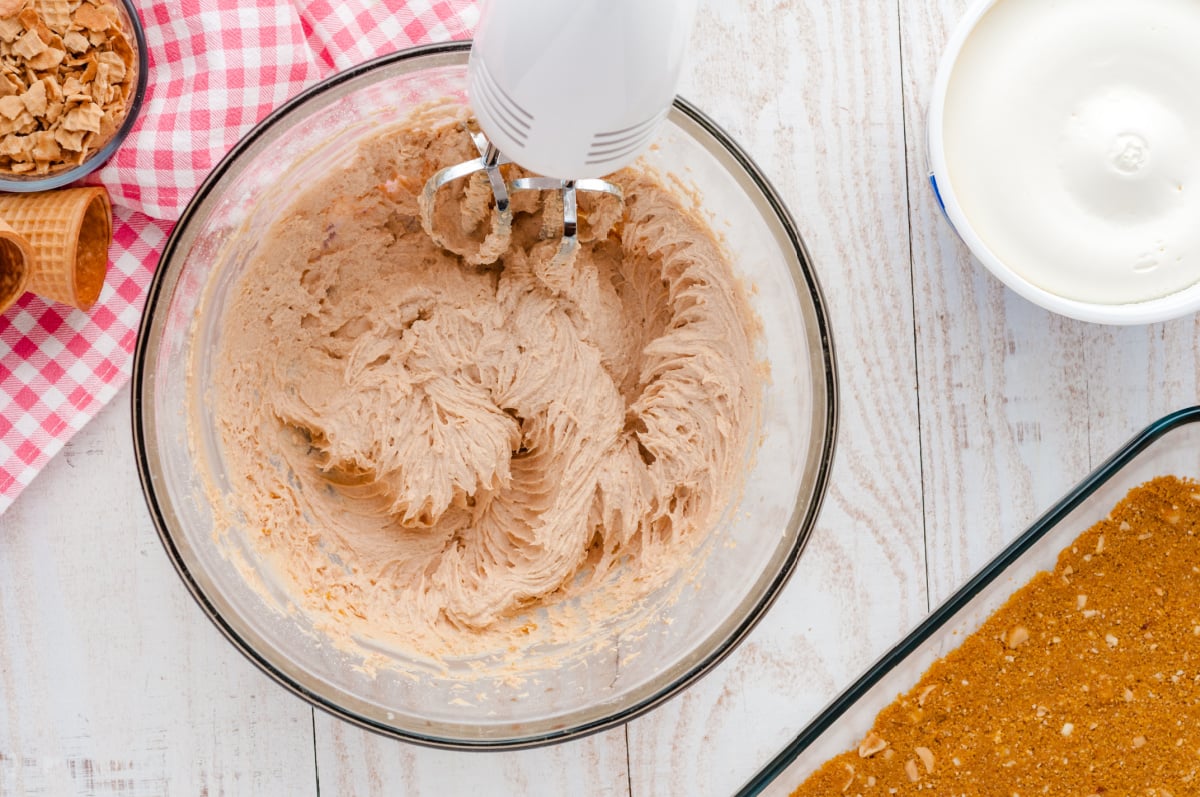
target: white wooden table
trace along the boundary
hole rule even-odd
[[[925,179],[924,120],[927,94],[941,49],[966,0],[709,0],[700,12],[683,92],[742,143],[778,187],[807,241],[828,301],[840,367],[841,421],[836,464],[820,521],[800,566],[775,607],[732,657],[687,692],[625,727],[549,749],[501,754],[439,752],[376,737],[312,709],[265,677],[223,639],[186,592],[164,554],[143,504],[134,466],[127,389],[76,438],[0,520],[0,795],[404,795],[725,795],[735,790],[856,674],[1132,433],[1168,411],[1197,402],[1200,391],[1200,320],[1128,329],[1094,327],[1049,315],[1006,291],[969,258],[938,215]]]

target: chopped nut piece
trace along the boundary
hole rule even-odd
[[[848,777],[842,789],[844,793],[853,785],[855,778],[855,770],[853,766],[847,763],[844,766],[848,773]]]
[[[1088,596],[1083,594],[1078,594],[1076,601],[1077,605],[1077,609],[1081,610],[1085,608],[1086,604],[1087,604]]]
[[[1137,749],[1143,747],[1147,742],[1146,736],[1140,735],[1135,737],[1132,741],[1132,748]]]
[[[1118,637],[1110,633],[1105,635],[1105,640],[1107,644],[1110,648],[1115,648],[1119,643]]]
[[[1074,725],[1068,721],[1062,726],[1061,731],[1062,736],[1069,736],[1073,733],[1074,729]]]
[[[1004,642],[1008,648],[1015,649],[1029,640],[1030,636],[1028,629],[1023,626],[1015,626],[1007,631],[1004,638]]]
[[[868,758],[882,751],[888,747],[888,743],[873,731],[868,733],[860,743],[858,747],[858,753],[861,758]]]
[[[934,769],[934,755],[928,747],[920,746],[915,748],[915,752],[922,763],[927,773],[932,774]]]
[[[919,781],[920,777],[918,767],[916,761],[912,759],[906,761],[904,767],[905,771],[910,781],[915,783]]]

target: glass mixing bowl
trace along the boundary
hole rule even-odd
[[[438,669],[390,650],[374,672],[353,654],[327,643],[252,554],[219,545],[207,484],[221,486],[226,475],[202,386],[208,383],[226,298],[261,242],[259,234],[314,177],[346,162],[360,140],[406,117],[413,107],[449,97],[465,103],[467,43],[420,47],[382,58],[332,77],[295,98],[256,127],[215,169],[179,221],[166,247],[150,291],[136,351],[133,396],[135,442],[146,499],[168,554],[191,592],[219,629],[264,672],[315,705],[366,728],[425,744],[463,748],[512,748],[561,741],[626,721],[685,688],[727,655],[763,615],[794,568],[814,524],[829,473],[836,425],[836,390],[833,350],[818,284],[797,231],[776,194],[743,152],[690,104],[678,100],[645,162],[694,190],[747,286],[762,327],[756,354],[770,365],[759,435],[746,450],[745,487],[696,555],[699,565],[677,575],[641,617],[596,621],[588,652],[556,663],[553,650],[519,651],[488,661],[451,662]],[[512,677],[513,663],[527,662],[519,680]]]

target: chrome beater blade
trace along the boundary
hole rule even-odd
[[[570,265],[579,246],[578,229],[579,223],[577,191],[586,191],[607,194],[624,203],[621,187],[602,179],[594,178],[574,180],[536,176],[519,178],[506,182],[500,170],[501,166],[512,163],[481,131],[471,131],[471,137],[481,157],[438,170],[426,183],[419,199],[422,226],[433,241],[443,248],[461,256],[469,263],[483,265],[495,262],[508,247],[511,236],[513,219],[511,200],[513,194],[523,191],[555,191],[561,196],[563,212],[561,242],[550,265]],[[490,230],[474,251],[461,245],[456,245],[434,224],[438,193],[449,183],[469,176],[481,171],[487,176],[495,201],[495,211]]]
[[[562,236],[558,250],[552,261],[552,265],[570,265],[578,248],[578,218],[577,191],[588,191],[604,193],[617,197],[618,201],[623,201],[623,193],[620,187],[605,180],[594,178],[571,180],[543,177],[527,177],[513,180],[509,187],[512,193],[525,190],[548,191],[559,191],[561,196],[563,209]]]
[[[494,262],[507,247],[511,234],[512,217],[508,188],[499,167],[511,162],[482,132],[472,131],[471,137],[480,154],[478,158],[441,169],[427,181],[419,198],[422,226],[431,239],[441,247],[461,256],[469,262],[478,265]],[[455,245],[443,234],[435,228],[434,220],[438,192],[449,183],[466,177],[477,172],[485,172],[495,198],[495,218],[487,235],[474,252],[459,245]]]

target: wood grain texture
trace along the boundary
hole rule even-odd
[[[1126,328],[1097,328],[1089,338],[1084,351],[1089,401],[1089,447],[1092,467],[1097,466],[1136,432],[1166,414],[1185,407],[1200,404],[1200,318],[1194,317],[1149,326]],[[1200,459],[1198,455],[1197,470],[1194,476],[1200,476]]]
[[[188,595],[162,549],[142,500],[134,463],[127,389],[73,440],[0,519],[0,795],[100,795],[109,796],[316,794],[311,709],[265,677],[227,643]]]
[[[900,0],[913,276],[926,527],[932,604],[938,604],[1089,471],[1088,385],[1085,350],[1097,327],[1052,315],[1009,292],[968,254],[940,213],[927,180],[928,169],[925,149],[928,97],[944,44],[967,4],[964,0]]]
[[[623,727],[549,748],[511,752],[461,752],[427,749],[371,734],[320,712],[316,717],[316,747],[321,797],[390,797],[394,795],[473,795],[477,797],[557,797],[561,795],[594,795],[598,797],[624,797],[629,794],[626,755],[626,735]]]
[[[967,0],[709,0],[702,4],[682,92],[740,142],[778,188],[808,245],[827,299],[840,366],[841,419],[836,462],[820,522],[792,580],[766,618],[726,661],[686,692],[624,728],[544,750],[485,754],[429,750],[378,737],[311,709],[260,674],[223,639],[187,594],[163,552],[144,508],[133,462],[126,393],[100,414],[0,518],[0,797],[23,795],[470,795],[726,795],[738,787],[860,671],[1130,435],[1166,412],[1200,402],[1200,319],[1126,329],[1076,323],[1042,311],[1006,290],[970,257],[938,212],[926,182],[925,118],[934,70]]]
[[[632,795],[730,794],[841,688],[923,614],[926,605],[917,424],[897,12],[894,2],[814,0],[807,2],[751,2],[702,6],[683,94],[716,119],[747,150],[780,191],[810,249],[828,303],[840,368],[841,418],[835,469],[819,525],[792,581],[759,627],[725,663],[682,695],[629,726]]]

